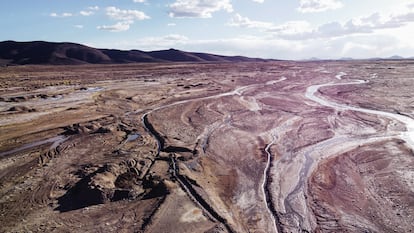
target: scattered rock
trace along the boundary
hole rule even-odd
[[[10,108],[6,111],[13,112],[36,112],[37,110],[33,108],[29,108],[25,106],[14,106]]]

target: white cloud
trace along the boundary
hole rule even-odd
[[[303,48],[302,42],[279,39],[274,38],[270,39],[266,37],[250,36],[240,36],[232,38],[226,38],[214,40],[189,40],[181,46],[184,50],[191,51],[197,51],[230,56],[236,55],[240,55],[252,57],[277,58],[289,59],[294,56],[300,55]]]
[[[202,40],[195,40],[179,34],[174,34],[158,37],[147,37],[132,41],[114,41],[102,44],[93,44],[90,46],[99,47],[147,50],[159,50],[163,49],[174,48],[186,51],[192,51],[226,55],[240,55],[252,57],[272,58],[281,59],[306,59],[312,57],[316,57],[324,59],[336,59],[342,57],[364,58],[377,57],[387,57],[397,54],[404,56],[413,56],[410,52],[414,51],[414,47],[411,42],[413,40],[407,40],[407,45],[403,44],[400,39],[396,38],[388,33],[382,34],[377,32],[374,36],[374,41],[372,35],[350,35],[342,37],[332,38],[317,38],[310,40],[294,40],[279,38],[270,38],[266,36],[251,36],[247,35],[229,38]],[[410,30],[414,29],[414,24],[409,27],[403,30]]]
[[[143,20],[151,18],[144,13],[144,12],[136,10],[122,10],[118,8],[112,6],[106,8],[106,14],[109,18],[120,21],[113,25],[106,25],[98,26],[97,29],[101,30],[105,30],[109,31],[114,32],[126,31],[130,29],[130,25],[134,23],[135,20]]]
[[[89,10],[98,11],[100,9],[99,6],[92,6],[88,7]]]
[[[172,27],[176,26],[176,24],[174,23],[168,23],[167,26]]]
[[[133,2],[138,3],[143,3],[147,0],[133,0]]]
[[[326,38],[341,37],[349,35],[362,34],[372,34],[377,31],[400,28],[410,23],[414,23],[414,8],[407,7],[396,13],[386,15],[377,12],[365,17],[355,18],[351,19],[344,23],[334,21],[313,27],[308,23],[304,21],[300,22],[289,22],[281,25],[275,26],[268,31],[274,34],[275,36],[287,39],[302,40],[320,38]]]
[[[371,44],[360,43],[353,41],[348,41],[350,42],[345,42],[345,44],[343,46],[341,53],[342,57],[344,57],[350,54],[352,54],[356,52],[357,51],[365,50],[366,51],[373,51],[377,47]]]
[[[386,29],[399,28],[409,23],[414,23],[414,8],[412,10],[397,14],[388,15],[384,15],[377,12],[366,17],[356,18],[350,20],[344,24],[338,22],[334,22],[322,25],[317,28],[314,32],[322,36],[340,36],[350,34],[361,34],[372,33],[375,31]]]
[[[204,0],[176,0],[173,4],[169,5],[170,10],[169,15],[170,17],[179,18],[211,18],[213,13],[222,10],[229,12],[233,12],[233,8],[230,0],[208,0],[210,1]]]
[[[259,21],[251,20],[249,18],[241,16],[240,14],[235,14],[228,24],[230,26],[240,27],[247,28],[261,29],[262,31],[267,32],[282,38],[287,37],[295,37],[299,38],[303,35],[308,35],[314,30],[309,22],[305,21],[289,21],[285,23],[278,25],[268,22]]]
[[[83,29],[85,27],[82,25],[74,25],[75,28],[79,29]]]
[[[98,26],[97,29],[101,30],[105,30],[113,32],[118,32],[125,31],[129,30],[131,22],[126,22],[127,21],[123,22],[119,22],[113,25],[106,25]]]
[[[74,15],[71,13],[65,13],[67,12],[59,14],[57,13],[51,13],[50,16],[52,17],[56,17],[61,18],[70,17]]]
[[[316,57],[326,59],[336,59],[342,57],[367,58],[375,56],[380,57],[385,57],[393,55],[398,47],[398,40],[389,36],[377,35],[373,42],[371,36],[363,35],[356,35],[339,38],[320,38],[312,40],[301,41],[276,38],[271,39],[264,37],[248,36],[218,40],[188,41],[184,48],[189,51],[199,50],[214,53],[228,55],[243,55],[251,57],[277,58],[284,59],[306,59],[312,57]]]
[[[300,0],[300,5],[297,9],[299,12],[304,13],[322,12],[324,11],[338,9],[338,8],[342,8],[344,5],[341,1],[337,0]]]
[[[143,20],[151,18],[144,13],[144,12],[136,10],[122,10],[112,6],[106,8],[106,14],[111,18],[117,20],[127,21],[130,20]]]
[[[94,14],[94,12],[92,11],[80,11],[80,14],[83,16],[90,16]]]
[[[306,21],[291,21],[275,26],[274,26],[267,32],[271,32],[276,34],[282,37],[298,36],[305,35],[312,33],[313,29],[310,23]]]
[[[407,57],[412,56],[414,49],[414,5],[400,8],[392,13],[376,13],[357,18],[353,18],[347,21],[336,21],[314,26],[308,21],[291,21],[280,24],[253,20],[236,13],[227,25],[260,30],[255,36],[238,36],[227,38],[203,40],[197,40],[178,34],[174,34],[158,37],[148,37],[133,41],[115,41],[98,47],[115,47],[127,49],[158,50],[172,48],[188,51],[195,51],[227,55],[242,55],[252,57],[277,58],[284,59],[306,59],[312,57],[316,57],[324,59],[334,59],[342,57],[364,58],[377,57],[388,57],[396,54]]]
[[[190,42],[188,37],[178,34],[169,34],[169,35],[158,37],[148,37],[142,38],[131,43],[127,43],[128,48],[129,47],[138,48],[141,50],[159,50],[171,48],[178,48]]]
[[[104,47],[113,48],[115,45],[117,48],[128,49],[136,49],[148,51],[159,50],[171,48],[174,48],[186,51],[202,52],[226,55],[243,55],[253,57],[285,58],[293,52],[296,56],[301,50],[301,42],[276,39],[261,38],[254,36],[242,36],[234,38],[215,39],[207,40],[194,40],[185,36],[177,34],[168,35],[159,37],[146,37],[132,42],[130,41],[117,41],[112,43],[96,44],[91,44],[91,46],[98,47]]]
[[[60,16],[65,17],[70,17],[73,15],[70,13],[62,13],[62,15]]]
[[[272,23],[267,22],[250,20],[249,18],[241,16],[240,14],[235,14],[230,21],[228,25],[232,26],[248,28],[268,29],[269,29],[274,27]]]
[[[180,42],[187,41],[188,39],[188,37],[178,34],[170,34],[161,38],[165,41],[175,41]]]
[[[265,1],[263,0],[252,0],[253,2],[262,3]]]

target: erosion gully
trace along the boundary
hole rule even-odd
[[[59,146],[62,143],[68,139],[69,137],[61,135],[47,139],[30,143],[8,151],[0,152],[0,158],[3,157],[7,156],[11,154],[17,153],[23,151],[39,146],[52,143],[52,144],[49,149],[50,150],[52,150]]]
[[[148,115],[156,111],[170,107],[195,101],[198,101],[210,99],[214,99],[227,96],[237,95],[241,96],[246,91],[255,87],[262,87],[265,85],[271,85],[286,80],[286,77],[282,77],[281,79],[269,82],[265,84],[255,84],[239,87],[232,91],[210,96],[178,101],[157,107],[143,114],[141,118],[142,123],[146,131],[156,140],[157,146],[157,152],[156,157],[158,157],[164,146],[164,140],[158,132],[154,128],[148,119]],[[208,216],[210,220],[223,224],[228,232],[235,232],[228,223],[226,219],[219,215],[217,211],[211,206],[208,203],[192,186],[185,176],[180,175],[178,163],[174,156],[171,156],[171,163],[173,175],[177,180],[182,188],[187,194]],[[282,232],[281,229],[276,211],[272,203],[271,195],[268,187],[269,185],[269,179],[272,156],[270,152],[270,148],[277,138],[275,136],[273,140],[265,149],[268,156],[266,166],[263,174],[264,176],[262,185],[262,189],[267,208],[273,220],[274,228],[275,232]],[[155,161],[154,159],[151,165],[152,166]]]
[[[390,118],[402,122],[406,127],[406,131],[402,132],[401,133],[400,137],[410,145],[410,147],[414,148],[414,119],[404,115],[382,111],[363,108],[351,106],[330,101],[324,99],[315,95],[316,92],[318,92],[319,88],[324,87],[344,85],[351,85],[364,84],[370,82],[367,80],[354,80],[354,81],[342,83],[331,83],[315,85],[308,87],[305,96],[309,99],[318,103],[324,106],[330,107],[340,111],[349,110],[371,114],[383,117]],[[341,76],[337,75],[336,77],[341,77],[347,73],[341,72]],[[376,77],[377,75],[376,73],[371,76]]]
[[[272,218],[273,226],[276,233],[280,233],[283,231],[282,230],[279,217],[273,203],[271,194],[269,186],[271,182],[269,181],[270,173],[270,169],[272,165],[272,163],[273,157],[270,151],[271,146],[275,143],[278,137],[277,136],[275,132],[272,135],[272,141],[265,147],[265,151],[267,155],[267,161],[266,166],[263,172],[263,177],[262,190],[267,209],[269,213]]]
[[[327,87],[343,85],[356,85],[368,83],[368,80],[354,80],[354,81],[338,83],[328,83],[309,86],[306,90],[305,97],[321,105],[332,108],[339,111],[343,111],[348,110],[376,115],[382,117],[390,118],[402,122],[406,127],[406,131],[400,132],[400,138],[408,143],[410,147],[414,149],[414,119],[411,118],[404,115],[382,111],[369,109],[342,104],[327,100],[315,94],[323,87]],[[291,202],[306,182],[305,178],[309,175],[310,169],[315,161],[311,157],[312,153],[330,145],[338,143],[345,138],[337,136],[317,144],[304,153],[305,161],[299,175],[299,181],[295,187],[287,196],[284,202],[286,210],[294,215],[298,218],[300,230],[302,228],[303,217],[292,208]],[[343,76],[348,75],[344,72],[341,72],[334,77],[341,81]],[[372,77],[374,78],[378,75],[373,73]]]
[[[204,211],[210,220],[223,224],[228,232],[232,233],[234,231],[227,222],[227,220],[219,215],[214,209],[213,207],[208,204],[206,200],[200,195],[197,192],[192,186],[190,182],[184,176],[180,175],[179,171],[179,167],[176,160],[174,156],[171,156],[171,165],[173,177],[179,182],[180,186],[183,190],[190,198],[194,202]],[[164,145],[164,141],[160,134],[156,131],[152,125],[148,120],[148,114],[152,113],[154,110],[144,114],[141,119],[144,127],[147,132],[156,140],[157,144],[157,152],[156,157],[158,157],[160,152],[163,150]],[[155,161],[154,159],[151,165],[152,166]]]

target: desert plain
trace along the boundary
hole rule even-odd
[[[414,228],[414,61],[368,61],[316,61],[302,62],[170,63],[58,66],[13,66],[0,68],[0,232],[263,232],[412,232]]]

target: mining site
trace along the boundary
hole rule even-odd
[[[414,232],[414,62],[410,60],[355,60],[351,61],[305,61],[158,63],[59,65],[30,65],[0,67],[0,232],[183,232],[227,233],[240,232],[273,233],[308,232]]]

